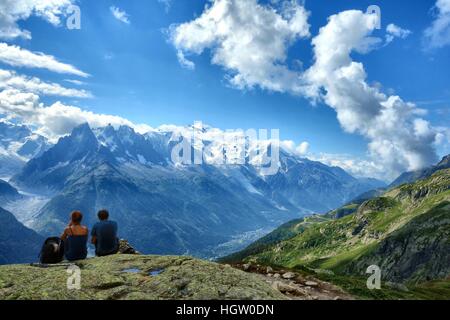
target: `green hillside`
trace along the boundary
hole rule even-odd
[[[328,270],[327,275],[334,274],[333,278],[345,287],[350,278],[359,279],[365,277],[367,267],[374,264],[382,269],[382,280],[386,282],[401,283],[411,287],[423,287],[425,282],[433,280],[441,280],[437,286],[449,294],[447,278],[450,274],[450,169],[438,171],[429,178],[410,184],[405,184],[388,191],[381,196],[364,202],[356,207],[342,208],[329,214],[322,219],[314,218],[317,222],[306,224],[302,221],[295,221],[282,227],[265,237],[266,243],[262,239],[245,250],[222,260],[235,262],[239,259],[243,261],[258,264],[278,266],[295,269]],[[354,213],[339,219],[332,219],[343,210],[354,210]]]

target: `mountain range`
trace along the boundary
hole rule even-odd
[[[44,240],[44,238],[32,230],[24,226],[9,212],[1,208],[0,209],[0,264],[25,263],[35,261],[37,261],[40,250]]]
[[[434,173],[440,170],[445,169],[450,169],[450,155],[447,155],[436,165],[426,168],[419,170],[406,172],[402,174],[390,184],[390,187],[395,187],[407,183],[411,183],[418,180],[426,178],[430,176]]]
[[[8,177],[17,172],[32,158],[42,155],[51,145],[47,138],[34,132],[27,126],[4,121],[0,121],[0,177]]]
[[[270,266],[279,266],[321,274],[323,279],[337,283],[352,292],[367,298],[377,294],[367,290],[365,283],[366,271],[369,266],[375,265],[380,268],[384,287],[389,286],[408,293],[409,298],[430,298],[430,294],[440,293],[442,299],[450,293],[449,283],[450,269],[450,169],[433,170],[436,166],[422,172],[421,179],[392,188],[368,200],[350,203],[325,215],[316,215],[294,220],[283,225],[243,250],[222,259],[225,263],[249,263]]]
[[[79,209],[86,214],[84,222],[90,227],[96,220],[96,211],[102,208],[110,209],[112,217],[120,224],[120,236],[129,239],[141,252],[159,254],[189,254],[201,257],[215,257],[230,253],[245,246],[250,241],[291,219],[315,212],[325,212],[346,203],[361,193],[385,185],[380,181],[369,179],[356,179],[341,169],[305,159],[281,148],[279,170],[275,175],[267,176],[261,174],[260,168],[252,164],[226,165],[219,164],[181,165],[171,160],[171,154],[178,141],[174,129],[156,130],[141,135],[125,125],[117,128],[110,126],[92,129],[87,123],[75,128],[71,134],[63,137],[52,147],[45,143],[44,152],[38,152],[11,178],[10,183],[23,192],[46,195],[50,200],[30,216],[34,218],[26,224],[43,236],[58,235],[67,223],[70,211]],[[207,127],[200,130],[206,144],[216,143],[212,129]],[[192,130],[196,128],[187,127],[182,130]]]

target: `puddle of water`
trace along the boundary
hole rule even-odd
[[[122,270],[122,272],[127,273],[140,273],[141,271],[140,269],[136,268],[128,268],[130,269],[126,269]]]
[[[165,270],[162,269],[157,269],[149,271],[149,275],[152,276],[156,276],[160,274]]]

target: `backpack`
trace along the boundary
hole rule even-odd
[[[43,245],[39,257],[41,264],[54,264],[61,263],[64,258],[64,242],[60,238],[56,237],[53,237],[46,239]]]

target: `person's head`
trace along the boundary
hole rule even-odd
[[[79,225],[81,222],[83,218],[83,216],[81,212],[79,211],[73,211],[71,214],[71,220],[72,224],[77,225]]]
[[[98,212],[98,217],[100,221],[104,221],[108,220],[109,216],[109,212],[105,209],[103,209]]]

